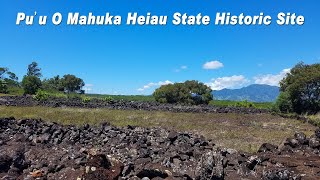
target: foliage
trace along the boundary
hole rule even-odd
[[[233,106],[237,107],[252,108],[256,108],[254,104],[253,103],[246,100],[244,101],[238,102]]]
[[[111,102],[115,100],[110,96],[106,96],[108,97],[104,97],[104,101],[109,102]]]
[[[15,73],[14,73],[10,71],[9,70],[9,69],[4,67],[0,67],[0,80],[6,81],[5,82],[7,86],[17,86],[19,85],[18,80],[18,78]]]
[[[277,99],[276,103],[274,104],[273,111],[278,112],[284,113],[288,113],[293,112],[293,106],[291,101],[290,96],[288,92],[281,92]]]
[[[37,92],[34,97],[34,99],[38,100],[36,101],[42,101],[40,102],[47,101],[49,97],[49,94],[46,92],[42,90],[41,90],[37,91]]]
[[[320,63],[309,65],[303,63],[299,63],[293,68],[290,71],[284,79],[280,83],[280,87],[281,91],[288,94],[282,96],[287,96],[288,102],[285,104],[292,103],[292,110],[288,109],[285,111],[293,111],[300,114],[303,113],[309,113],[314,114],[320,111]],[[284,99],[282,97],[279,101]],[[283,104],[282,102],[277,104]]]
[[[8,93],[11,95],[15,95],[20,96],[24,94],[24,91],[22,87],[18,86],[8,86]]]
[[[8,92],[8,88],[7,84],[4,80],[0,79],[0,93],[4,93],[7,94]]]
[[[210,87],[209,87],[204,84],[200,82],[196,81],[192,80],[194,81],[187,81],[183,83],[179,83],[164,85],[154,91],[153,95],[156,101],[162,103],[172,103],[191,104],[208,104],[210,100],[212,100],[213,99]]]
[[[81,98],[83,103],[87,103],[91,101],[91,98],[89,97],[84,96],[82,97]]]
[[[24,76],[23,81],[22,79],[22,84],[24,91],[25,94],[34,94],[40,89],[41,85],[41,81],[39,77],[33,76]]]
[[[42,83],[43,90],[44,89],[54,91],[64,91],[64,88],[62,80],[59,75],[57,75],[52,78],[48,79],[44,79]]]
[[[66,74],[68,75],[64,75],[62,80],[62,84],[66,91],[69,92],[75,92],[81,90],[81,88],[85,85],[83,80],[82,79],[75,76],[76,75]]]
[[[27,76],[34,76],[40,78],[42,76],[41,71],[42,70],[38,67],[38,63],[36,62],[32,62],[32,63],[28,65],[27,74]]]
[[[233,107],[237,104],[242,102],[240,101],[223,100],[213,100],[209,102],[209,105],[221,107]],[[253,108],[254,107],[258,109],[272,109],[273,105],[273,103],[271,102],[249,102],[253,104]]]

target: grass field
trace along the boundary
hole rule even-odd
[[[86,94],[86,96],[93,98],[103,98],[110,97],[115,100],[119,100],[132,101],[141,101],[146,102],[155,101],[154,97],[150,95],[149,96],[141,95],[109,95],[93,94]]]
[[[279,145],[285,138],[293,135],[297,131],[301,131],[310,136],[316,128],[308,123],[303,123],[296,120],[283,118],[269,114],[254,115],[242,114],[208,114],[182,113],[139,111],[119,110],[97,109],[63,108],[33,107],[10,107],[0,106],[0,117],[8,117],[12,116],[18,119],[25,118],[39,118],[64,124],[71,124],[80,125],[88,123],[94,125],[104,122],[109,122],[113,125],[123,127],[123,126],[132,125],[146,127],[153,127],[160,126],[169,129],[192,132],[204,135],[206,137],[212,139],[218,145],[244,151],[255,152],[263,142],[267,142]]]

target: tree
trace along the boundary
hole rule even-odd
[[[0,68],[0,79],[4,79],[4,75],[7,73],[8,69],[9,68],[1,67]]]
[[[287,113],[293,112],[293,106],[291,101],[290,96],[288,92],[281,92],[276,101],[275,106],[276,109],[274,109],[278,112]]]
[[[0,93],[6,93],[4,94],[8,93],[8,88],[7,84],[4,80],[0,79]]]
[[[8,68],[2,67],[0,67],[0,79],[1,81],[0,92],[4,93],[8,93],[8,86],[17,86],[19,85],[18,81],[18,77],[12,72],[10,72]]]
[[[62,84],[64,88],[67,92],[75,92],[81,90],[84,85],[85,85],[84,82],[81,78],[76,77],[75,75],[67,74],[68,75],[64,75],[62,79]]]
[[[320,63],[309,65],[302,63],[298,63],[287,75],[280,83],[280,88],[281,92],[287,93],[287,97],[292,105],[292,110],[297,113],[316,113],[320,111]]]
[[[35,76],[24,76],[23,81],[22,79],[22,84],[24,91],[25,94],[35,94],[41,87],[41,81],[39,77]]]
[[[64,91],[64,89],[62,79],[59,75],[57,75],[52,78],[48,79],[44,79],[42,83],[42,85],[43,89],[50,90],[60,91]]]
[[[39,78],[43,75],[41,74],[41,70],[38,66],[38,63],[36,62],[32,62],[32,63],[28,65],[27,76],[34,76]]]
[[[212,95],[212,91],[209,87],[204,84],[200,82],[196,81],[192,80],[194,81],[187,81],[183,83],[179,83],[164,85],[154,91],[153,95],[158,102],[163,103],[172,103],[191,104],[208,104],[210,100],[214,99],[213,98]]]

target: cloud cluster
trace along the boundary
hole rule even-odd
[[[222,68],[224,66],[221,62],[214,60],[216,61],[211,61],[207,62],[204,64],[203,65],[203,69],[211,70],[216,69]]]
[[[211,81],[211,82],[205,84],[208,85],[213,90],[220,90],[226,88],[235,88],[240,87],[249,83],[251,81],[247,79],[242,75],[232,75],[234,76],[225,77],[213,78]]]
[[[254,77],[254,80],[255,84],[265,84],[275,86],[279,86],[279,82],[286,76],[286,74],[290,72],[290,69],[285,69],[280,72],[281,73],[275,74],[271,74],[261,75]]]
[[[144,91],[153,87],[156,87],[169,84],[173,84],[174,83],[168,80],[164,81],[160,81],[155,83],[153,82],[152,82],[146,85],[145,85],[141,88],[140,88],[136,90],[141,92]]]

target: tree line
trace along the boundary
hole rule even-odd
[[[24,75],[22,80],[20,83],[18,78],[15,73],[11,72],[8,68],[4,67],[0,67],[0,93],[5,93],[5,94],[9,93],[10,88],[22,88],[25,95],[26,94],[34,94],[40,90],[51,91],[56,91],[68,93],[78,93],[82,94],[85,92],[81,89],[85,84],[83,80],[72,74],[67,74],[61,77],[58,75],[48,79],[41,80],[42,75],[41,70],[37,62],[33,62],[28,65],[26,75]]]
[[[280,94],[273,106],[273,111],[284,113],[295,113],[304,114],[302,113],[314,114],[320,112],[320,63],[308,65],[301,62],[291,69],[290,71],[283,79],[280,83]],[[26,76],[25,75],[20,83],[15,73],[11,72],[8,68],[0,67],[0,93],[9,93],[8,87],[14,87],[23,88],[25,94],[34,94],[40,90],[69,93],[73,92],[80,93],[84,93],[82,88],[85,84],[82,79],[70,74],[67,74],[61,77],[58,75],[48,79],[41,80],[42,75],[41,70],[35,61],[28,65]],[[193,80],[189,80],[182,83],[178,83],[163,85],[154,91],[153,96],[157,102],[161,103],[182,104],[196,105],[203,104],[207,104],[214,99],[213,97],[211,88],[203,83]],[[245,107],[251,107],[249,102],[245,102]]]
[[[273,106],[273,110],[277,112],[283,113],[314,114],[320,112],[320,63],[308,65],[301,62],[296,65],[290,71],[283,79],[280,83],[280,94]],[[198,104],[207,104],[213,99],[212,95],[212,91],[209,87],[202,83],[197,81],[187,81],[183,83],[176,83],[172,84],[164,85],[154,91],[153,95],[156,100],[161,103],[173,103],[197,105]],[[244,102],[244,107],[250,107],[250,103]]]

